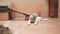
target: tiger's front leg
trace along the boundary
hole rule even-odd
[[[29,18],[28,24],[31,24],[31,20]]]

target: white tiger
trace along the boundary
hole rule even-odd
[[[41,21],[43,20],[47,20],[49,19],[44,19],[40,17],[35,13],[32,13],[29,18],[28,23],[29,24],[31,24],[33,22],[35,24],[36,24]]]

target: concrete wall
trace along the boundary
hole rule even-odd
[[[0,20],[8,20],[9,19],[8,12],[2,12],[4,13],[0,12]]]
[[[9,6],[9,7],[18,11],[26,13],[26,14],[37,13],[41,16],[43,17],[47,17],[48,15],[49,9],[48,5],[48,1],[46,0],[1,0],[0,3],[0,4],[4,5],[4,4]],[[19,17],[21,16],[16,13],[12,13],[16,15],[14,15],[15,17],[19,16]]]
[[[26,14],[36,13],[40,13],[42,17],[47,17],[48,15],[49,10],[48,5],[48,1],[46,0],[12,0],[11,4],[11,8],[13,8],[21,12],[28,13]],[[16,13],[16,15],[17,15],[17,14]]]
[[[0,5],[6,5],[10,6],[10,0],[0,0]]]

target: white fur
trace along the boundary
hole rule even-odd
[[[34,24],[37,24],[38,22],[47,20],[49,19],[44,19],[38,16],[36,15],[38,14],[31,14],[33,15],[30,15],[29,19],[28,24],[31,24],[31,20],[32,22],[31,17],[32,19],[34,15],[36,16],[36,18]]]
[[[33,18],[33,16],[37,16],[37,14],[36,13],[32,13],[34,14],[30,15],[29,19],[28,24],[30,24],[32,20],[30,19]]]
[[[35,23],[33,24],[37,24],[39,22],[48,20],[49,19],[44,19],[40,17],[36,17]]]
[[[40,17],[36,17],[35,23],[33,24],[36,24],[41,21],[42,18]]]

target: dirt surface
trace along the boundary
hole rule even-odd
[[[16,20],[11,20],[10,25],[8,26],[11,30],[13,33],[14,34],[60,34],[60,19],[54,18],[56,19],[52,18],[54,19],[50,18],[49,17],[48,21],[42,21],[40,22],[36,25],[32,24],[28,25],[28,23],[27,25],[28,21]],[[0,21],[0,24],[4,24],[8,21]],[[6,25],[7,25],[7,24],[6,23]]]

